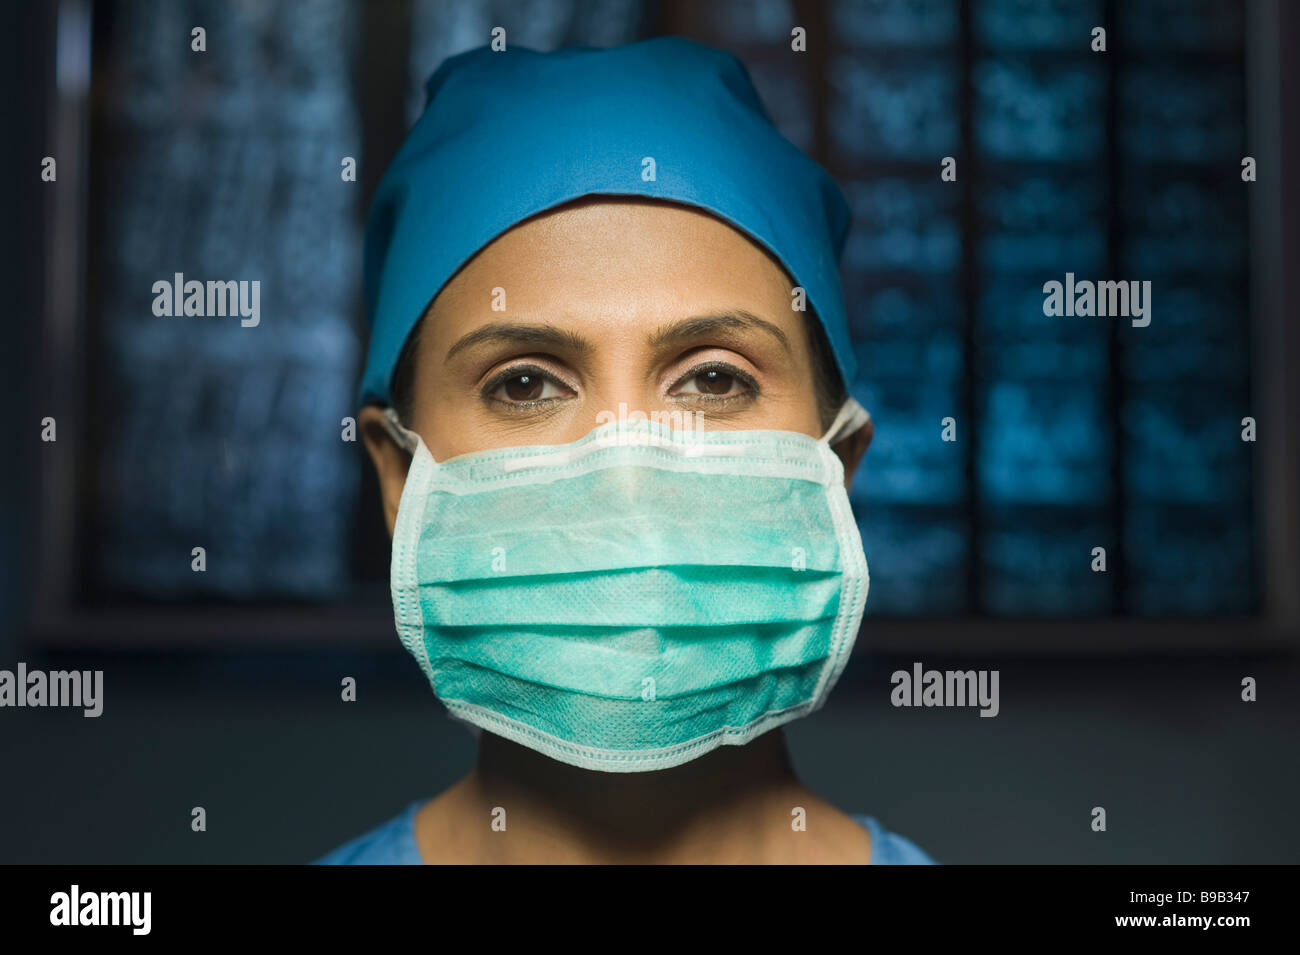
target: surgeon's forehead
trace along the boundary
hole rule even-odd
[[[581,199],[518,224],[481,249],[453,278],[434,301],[430,312],[441,325],[463,326],[465,319],[546,317],[553,321],[635,321],[648,329],[661,322],[695,315],[747,313],[786,327],[802,315],[791,307],[793,286],[785,270],[766,249],[739,230],[706,211],[680,204],[632,197],[595,196]]]

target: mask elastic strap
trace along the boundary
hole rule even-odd
[[[858,430],[870,420],[870,413],[852,397],[848,397],[841,407],[836,417],[821,440],[829,445],[833,445]]]
[[[395,410],[390,407],[383,410],[383,418],[386,429],[395,442],[406,451],[414,454],[419,444],[419,439],[416,434],[403,426]]]

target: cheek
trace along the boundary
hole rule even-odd
[[[815,438],[820,437],[825,429],[821,426],[819,406],[815,395],[806,386],[781,390],[769,389],[765,392],[761,408],[756,409],[756,420],[744,424],[745,428],[791,431],[806,434]]]
[[[806,397],[799,402],[799,408],[791,410],[788,423],[782,426],[784,430],[797,431],[813,437],[820,437],[824,430],[821,424],[821,418],[817,402],[814,398]]]
[[[766,390],[767,406],[764,413],[774,422],[766,427],[799,432],[818,438],[824,433],[821,392],[817,385],[811,355],[798,347],[798,337],[804,335],[804,329],[797,327],[785,330],[795,345],[796,355],[780,365],[775,380]]]
[[[449,425],[445,419],[437,426],[429,426],[420,429],[420,433],[435,461],[443,461],[456,456],[483,449],[474,443],[471,429]]]

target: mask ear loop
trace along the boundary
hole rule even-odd
[[[858,430],[870,420],[870,414],[856,399],[850,396],[845,400],[832,424],[820,440],[829,445],[833,445]]]
[[[419,436],[403,426],[394,408],[389,407],[384,409],[382,415],[386,430],[397,444],[413,455],[419,446]]]

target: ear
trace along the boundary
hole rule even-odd
[[[382,409],[374,404],[361,409],[358,416],[363,441],[377,472],[386,524],[390,538],[393,534],[399,504],[412,457],[407,451],[397,444],[385,425]]]
[[[846,490],[850,489],[857,469],[874,435],[874,421],[868,416],[866,422],[857,430],[835,444],[832,448],[840,458],[844,466]]]

